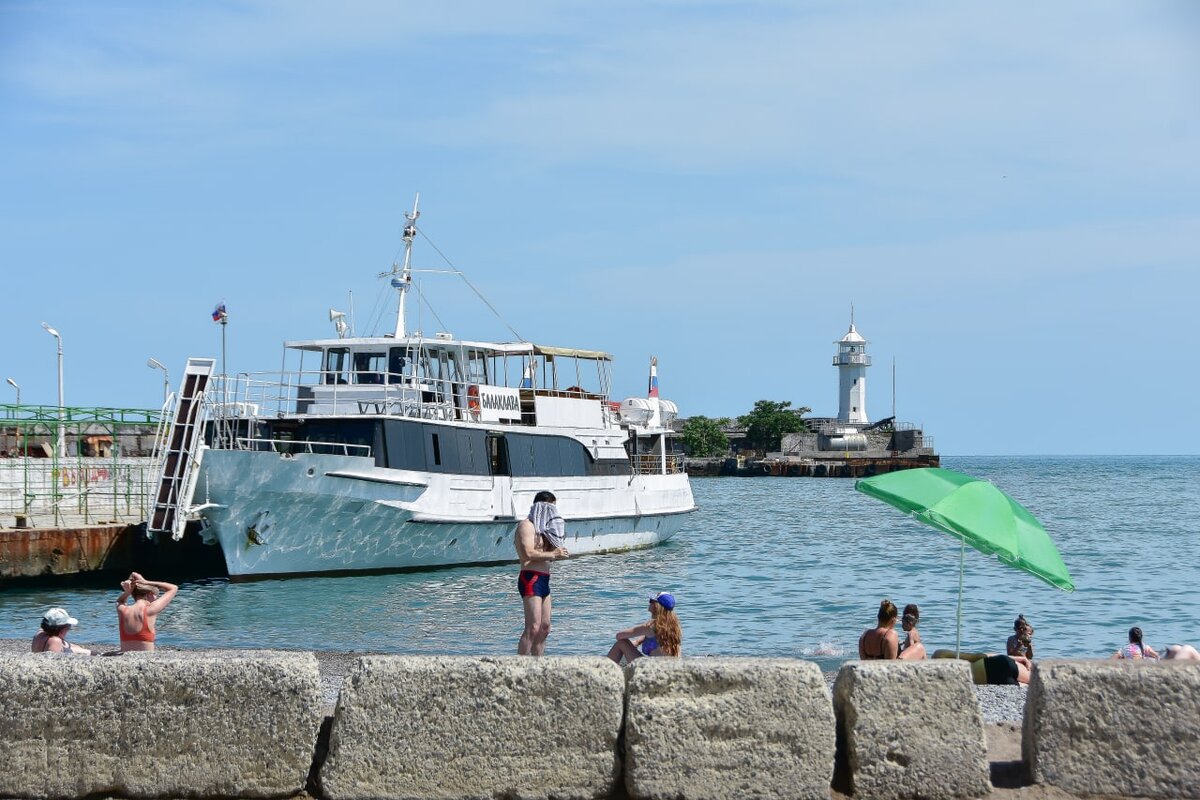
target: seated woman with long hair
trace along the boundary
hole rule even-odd
[[[1128,639],[1129,643],[1110,657],[1114,659],[1126,659],[1139,660],[1144,659],[1159,660],[1159,655],[1155,650],[1143,642],[1143,633],[1140,627],[1135,626],[1129,630]]]
[[[877,627],[866,630],[860,637],[858,649],[860,660],[889,660],[898,658],[900,649],[897,635],[894,629],[897,616],[897,606],[889,599],[885,599],[881,602],[877,616]]]
[[[629,663],[643,656],[680,656],[682,636],[680,624],[674,610],[676,601],[671,593],[661,592],[649,597],[650,620],[616,633],[616,641],[607,656],[617,663]]]

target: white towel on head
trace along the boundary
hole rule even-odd
[[[528,518],[533,523],[535,530],[545,538],[552,549],[560,548],[565,546],[565,524],[554,503],[544,502],[535,502],[531,507]]]

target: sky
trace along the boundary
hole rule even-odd
[[[409,310],[421,328],[478,340],[526,340],[614,353],[614,398],[645,394],[648,359],[658,356],[661,391],[686,415],[739,416],[761,399],[786,400],[824,417],[838,412],[835,346],[851,320],[869,341],[868,414],[921,424],[943,455],[1200,454],[1197,306],[1200,261],[1200,5],[1183,0],[974,3],[715,2],[226,2],[0,2],[0,376],[18,383],[24,404],[57,403],[56,344],[41,322],[62,333],[66,405],[157,408],[164,375],[145,364],[157,358],[176,383],[188,356],[221,356],[221,331],[210,312],[225,301],[228,372],[277,371],[283,340],[334,336],[328,309],[350,310],[357,334],[391,330],[384,273],[401,254],[404,214],[421,193],[416,267],[462,270],[498,315],[449,275],[419,275],[429,305]]]

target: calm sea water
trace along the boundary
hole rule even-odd
[[[921,605],[923,639],[930,648],[954,647],[960,549],[955,541],[854,490],[850,479],[699,478],[692,483],[699,509],[671,543],[629,554],[580,557],[554,567],[554,627],[548,654],[603,654],[615,630],[645,619],[647,593],[666,589],[676,593],[687,653],[803,657],[831,667],[854,654],[859,633],[873,622],[880,598]],[[944,465],[989,479],[1035,512],[1057,544],[1078,588],[1069,595],[968,548],[964,562],[963,649],[1001,651],[1018,612],[1035,624],[1037,656],[1104,656],[1125,643],[1128,627],[1139,624],[1152,647],[1183,641],[1200,645],[1200,618],[1194,589],[1200,582],[1200,457],[964,457],[944,459]],[[433,654],[503,654],[514,652],[522,621],[513,565],[359,577],[309,578],[243,583],[216,580],[186,584],[159,622],[161,644],[183,647],[247,647]],[[82,621],[74,640],[115,642],[114,590],[0,588],[0,638],[31,637],[45,608],[61,604]]]

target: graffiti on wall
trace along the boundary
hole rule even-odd
[[[103,467],[85,467],[83,468],[65,468],[59,469],[57,478],[61,479],[62,487],[69,487],[75,485],[88,486],[95,483],[109,482],[113,478],[110,469]]]

